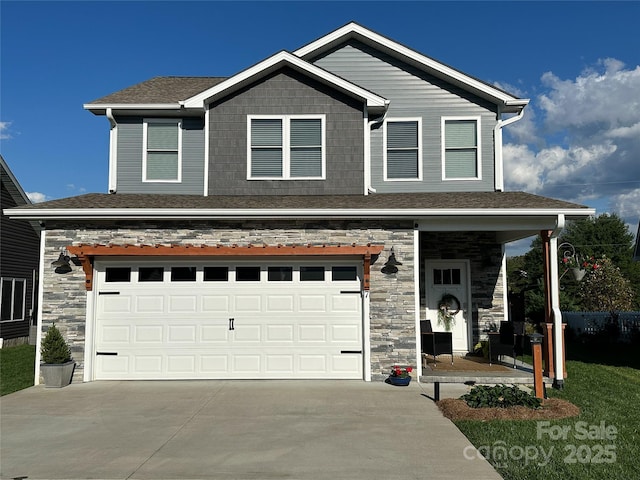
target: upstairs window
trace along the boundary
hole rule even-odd
[[[443,118],[443,180],[472,179],[481,179],[480,170],[480,149],[478,137],[480,118]]]
[[[248,120],[248,179],[325,179],[325,116],[250,116]]]
[[[385,122],[384,145],[384,181],[412,180],[422,180],[421,123],[421,119],[392,119]]]
[[[143,162],[143,182],[181,182],[181,157],[180,153],[181,147],[180,121],[176,119],[145,119],[144,124],[143,140],[145,147]]]

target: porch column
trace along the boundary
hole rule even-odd
[[[547,252],[545,263],[547,268],[548,274],[544,280],[549,282],[545,287],[545,297],[550,298],[551,316],[553,323],[553,355],[549,355],[554,358],[554,378],[553,387],[559,389],[563,388],[564,380],[564,339],[562,322],[562,318],[559,301],[559,282],[558,269],[557,246],[557,238],[565,223],[565,219],[563,214],[559,214],[557,220],[556,228],[552,231],[547,233],[546,238],[548,238]],[[548,298],[545,303],[549,304]]]
[[[550,239],[553,232],[549,230],[542,230],[540,234],[542,241],[543,280],[544,294],[544,306],[545,322],[543,328],[543,332],[544,338],[542,347],[544,368],[544,375],[550,377],[554,377],[553,352],[553,331],[551,299],[551,284],[550,251]]]

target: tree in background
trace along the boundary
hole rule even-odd
[[[558,239],[558,245],[567,242],[572,244],[580,261],[588,260],[592,257],[599,259],[606,256],[613,267],[619,268],[619,275],[627,281],[633,292],[631,305],[621,308],[616,311],[635,310],[640,308],[640,262],[633,262],[634,238],[623,221],[616,215],[603,214],[595,218],[570,222]],[[521,256],[509,258],[507,264],[507,271],[510,293],[524,299],[525,307],[525,316],[537,323],[544,320],[544,298],[542,240],[537,236],[532,242],[530,251]],[[560,287],[560,306],[563,311],[594,311],[595,305],[588,302],[580,293],[581,283],[575,280],[564,264],[559,263]],[[594,291],[594,295],[600,295]],[[587,280],[588,274],[583,281]]]
[[[634,309],[635,291],[631,286],[629,280],[622,275],[620,268],[615,265],[612,260],[606,257],[602,257],[589,264],[588,272],[580,284],[578,293],[584,310],[589,311],[613,312],[628,311]]]

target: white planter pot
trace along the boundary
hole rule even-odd
[[[75,366],[75,362],[72,360],[63,364],[40,364],[40,370],[44,379],[45,387],[60,388],[69,385],[71,381]]]

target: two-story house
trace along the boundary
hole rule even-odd
[[[12,211],[12,217],[44,221],[41,329],[55,322],[72,343],[79,379],[274,379],[278,378],[385,379],[392,364],[413,365],[420,374],[420,319],[429,319],[438,330],[438,306],[445,294],[455,296],[453,334],[454,350],[468,353],[489,323],[506,319],[505,243],[548,231],[551,244],[565,220],[593,215],[591,208],[520,192],[503,191],[502,128],[522,117],[527,101],[463,73],[352,22],[295,51],[276,54],[228,78],[157,77],[86,104],[85,109],[108,120],[110,128],[109,192],[57,200]],[[71,256],[71,267],[58,274],[50,264],[61,254]]]

